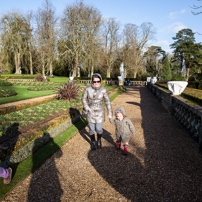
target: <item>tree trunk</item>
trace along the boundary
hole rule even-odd
[[[33,67],[32,58],[32,54],[30,50],[30,74],[33,75]]]
[[[53,72],[52,61],[50,63],[50,76],[53,76]]]
[[[16,56],[14,56],[15,58],[14,57],[15,61],[16,70],[15,74],[21,74],[20,65],[20,53],[16,52],[15,53],[14,55]]]
[[[14,58],[16,70],[15,74],[18,74],[19,70],[19,68],[17,64],[17,53],[15,51],[14,56]]]
[[[127,78],[127,69],[125,67],[124,72],[124,78]]]
[[[190,68],[186,68],[186,81],[188,81],[190,72]]]
[[[77,77],[80,77],[80,67],[78,67],[77,70]]]
[[[43,52],[42,65],[42,76],[45,76],[45,59],[44,54]]]
[[[136,68],[134,71],[134,78],[136,78],[137,74]]]
[[[78,62],[78,53],[76,53],[75,60],[75,62],[73,72],[73,77],[76,77],[77,70]]]
[[[91,78],[94,72],[94,66],[92,64],[91,71],[91,76],[90,74]]]
[[[42,69],[42,76],[45,76],[45,66],[43,62]]]
[[[107,70],[107,78],[110,78],[110,66]]]

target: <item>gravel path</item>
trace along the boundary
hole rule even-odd
[[[4,201],[28,201],[32,202],[51,201],[55,202],[62,201],[156,201],[170,201],[202,201],[202,155],[199,154],[197,146],[186,133],[168,113],[150,91],[144,87],[129,87],[127,91],[118,96],[112,103],[113,110],[120,106],[125,108],[127,116],[131,119],[135,126],[136,130],[136,134],[131,138],[129,148],[129,154],[125,157],[121,151],[115,150],[115,128],[109,123],[108,119],[104,122],[103,147],[101,150],[91,151],[90,147],[87,127],[82,130],[72,138],[57,152],[49,159],[36,171],[30,175],[17,186],[6,197]]]

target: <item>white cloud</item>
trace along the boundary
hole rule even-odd
[[[160,46],[166,53],[170,53],[171,55],[172,51],[170,48],[170,43],[166,40],[161,40],[163,41],[158,41],[154,43],[151,43],[150,46]]]
[[[183,9],[178,13],[183,14],[186,12],[186,9]]]
[[[171,26],[170,24],[170,29],[172,33],[176,33],[181,30],[187,28],[183,23],[177,22],[175,24],[174,22]]]
[[[177,14],[177,12],[170,12],[168,18],[171,19],[175,19]]]
[[[162,28],[160,31],[160,32],[167,33],[176,33],[181,30],[187,28],[187,26],[180,22],[174,22],[176,23],[172,23],[172,24]]]
[[[177,18],[179,14],[184,14],[186,11],[186,9],[183,9],[179,11],[174,11],[170,12],[168,16],[167,15],[168,19],[171,19],[172,20]]]

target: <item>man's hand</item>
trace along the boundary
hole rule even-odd
[[[112,116],[110,115],[108,115],[108,118],[112,118]]]

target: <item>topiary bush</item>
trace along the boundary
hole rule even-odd
[[[78,93],[80,89],[80,85],[76,84],[78,83],[72,82],[68,82],[70,83],[65,83],[62,88],[59,89],[57,93],[57,99],[62,100],[69,100],[69,101],[74,99],[78,100],[79,98],[79,97]]]

